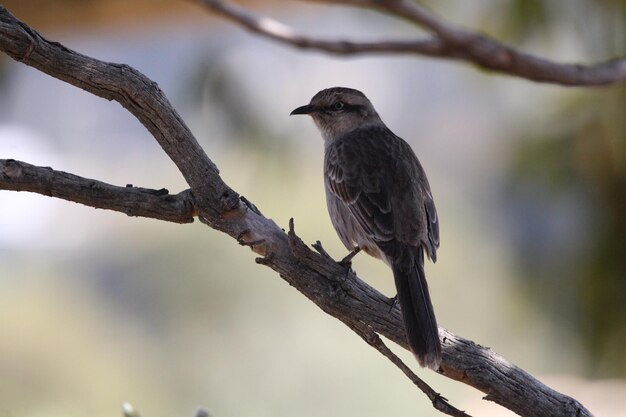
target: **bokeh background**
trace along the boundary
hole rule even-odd
[[[414,147],[429,175],[441,220],[442,240],[438,264],[426,266],[439,323],[456,333],[490,347],[555,388],[577,398],[598,416],[626,416],[626,84],[600,88],[570,88],[538,84],[477,70],[465,64],[408,56],[335,57],[292,49],[256,37],[212,16],[192,1],[59,1],[14,0],[2,2],[9,10],[53,40],[98,59],[130,64],[160,84],[229,184],[284,228],[293,216],[298,234],[307,242],[321,241],[337,259],[345,255],[327,217],[321,177],[322,143],[310,119],[287,116],[320,89],[338,85],[358,88],[368,95],[387,124]],[[324,314],[271,271],[255,264],[253,253],[202,224],[180,225],[135,218],[30,194],[1,191],[0,196],[0,416],[118,416],[121,403],[130,401],[145,417],[193,415],[196,406],[206,407],[213,416],[438,416],[425,398],[390,364],[337,321]],[[0,55],[0,158],[15,158],[119,185],[129,184],[178,192],[186,187],[179,173],[146,130],[117,104],[100,99]],[[561,61],[596,61],[626,54],[626,2],[606,0],[429,2],[444,18],[487,33],[533,53]],[[371,39],[381,36],[416,36],[416,28],[373,12],[295,2],[249,2],[245,5],[280,19],[311,35]],[[472,415],[505,416],[506,411],[481,399],[483,394],[430,372],[418,371],[435,389]],[[394,293],[390,272],[381,264],[359,255],[353,265],[361,277],[390,296]]]

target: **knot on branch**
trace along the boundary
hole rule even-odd
[[[237,209],[239,206],[240,198],[238,193],[227,187],[222,193],[220,197],[220,210],[222,213]]]
[[[262,238],[257,238],[254,232],[246,229],[239,233],[236,239],[239,244],[243,246],[250,246],[251,250],[260,255],[264,257],[268,256],[269,252],[268,248],[266,244],[266,239]]]
[[[12,159],[8,159],[2,166],[2,173],[9,178],[13,179],[17,179],[23,175],[23,171],[20,165],[16,161]]]

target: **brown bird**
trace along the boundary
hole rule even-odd
[[[332,223],[342,242],[351,251],[355,246],[388,264],[392,269],[409,345],[421,366],[438,370],[441,359],[441,348],[436,321],[424,271],[424,252],[434,263],[439,242],[439,225],[435,206],[426,175],[414,152],[406,142],[387,128],[366,96],[358,90],[340,87],[324,89],[316,94],[307,105],[296,108],[290,115],[305,114],[311,115],[325,143],[324,179],[328,209]]]

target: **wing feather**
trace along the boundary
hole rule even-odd
[[[436,250],[439,245],[439,229],[437,215],[429,186],[422,168],[409,145],[384,127],[377,128],[369,126],[366,131],[359,129],[335,141],[326,148],[325,165],[325,180],[328,188],[338,197],[371,240],[390,251],[394,251],[395,243],[406,244],[414,247],[423,245],[431,259],[436,259]]]
[[[325,166],[326,182],[331,191],[344,203],[362,228],[373,241],[388,241],[394,238],[394,220],[387,185],[389,173],[385,168],[385,158],[375,157],[368,157],[367,152],[371,152],[368,146],[353,138],[345,138],[336,142],[326,151]]]

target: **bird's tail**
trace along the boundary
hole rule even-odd
[[[441,346],[438,334],[438,329],[423,267],[424,257],[422,250],[419,250],[419,254],[410,265],[392,263],[392,267],[398,296],[405,326],[409,346],[421,366],[437,370],[441,361]]]

